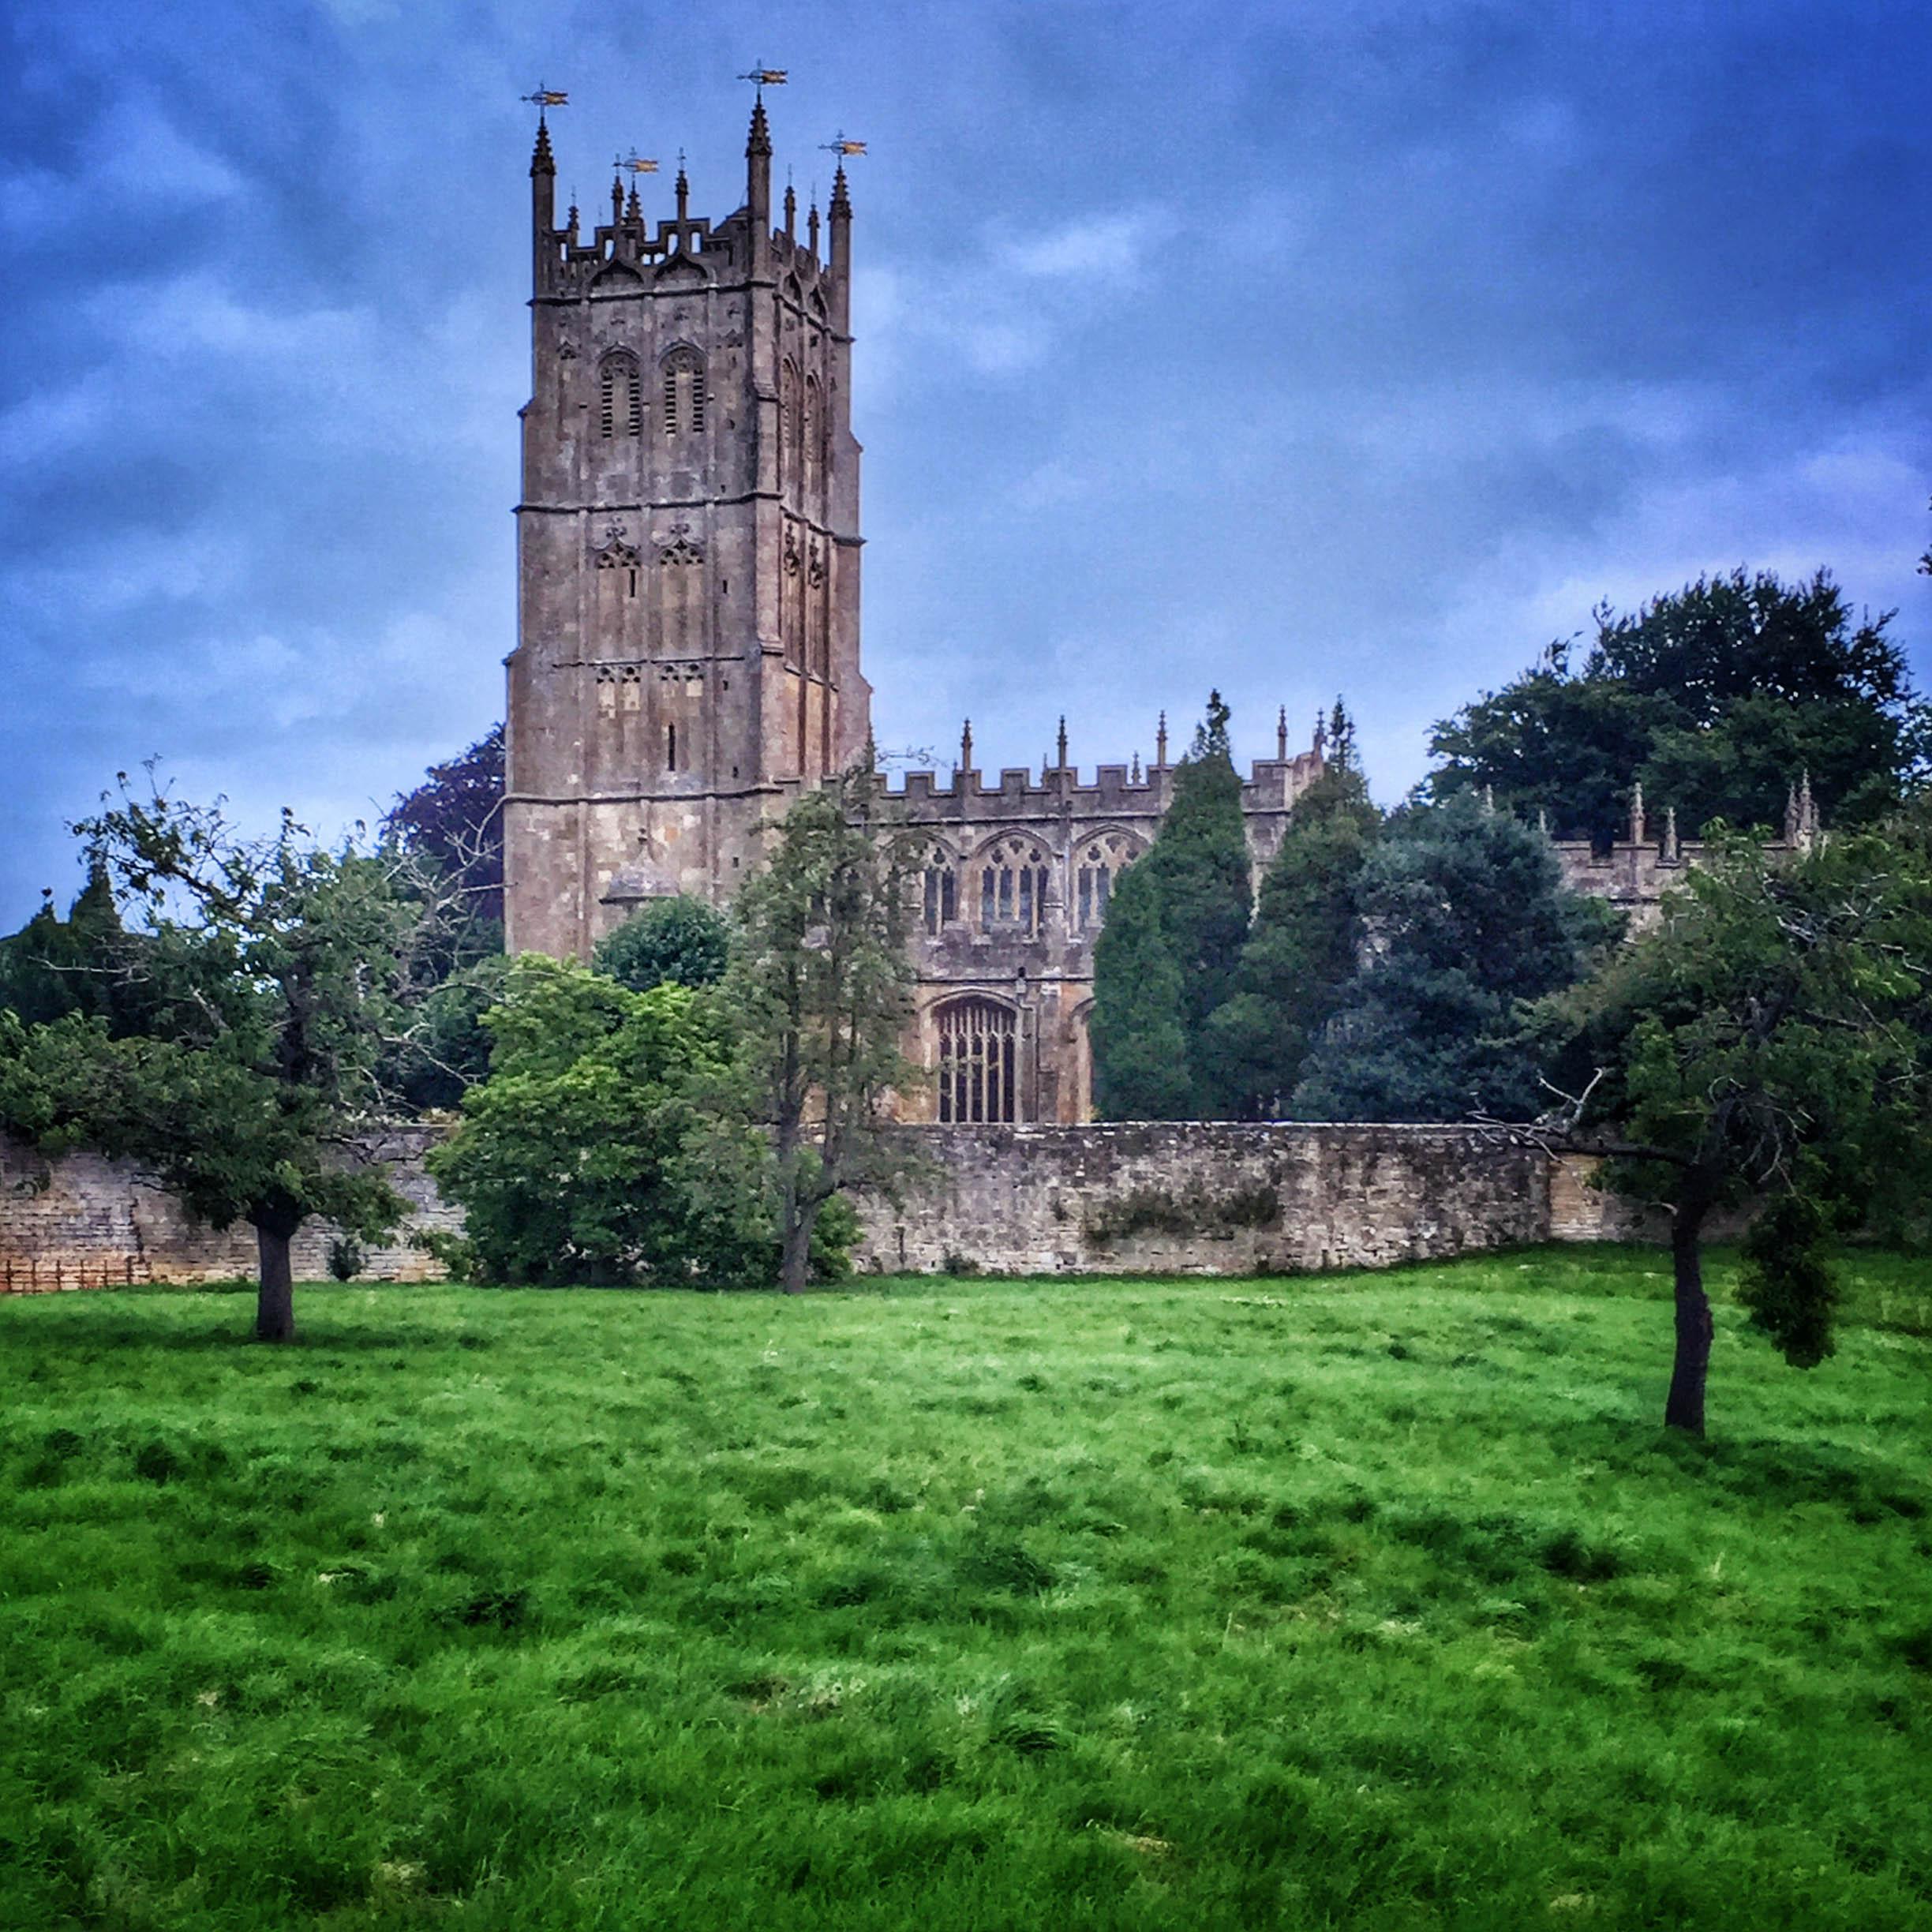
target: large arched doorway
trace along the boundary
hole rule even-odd
[[[1013,1009],[987,998],[968,997],[951,1001],[938,1009],[938,1118],[942,1124],[1010,1123],[1016,1120],[1019,1045],[1017,1017]]]

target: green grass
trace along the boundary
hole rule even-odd
[[[237,1295],[137,1291],[0,1303],[0,1925],[127,1927],[1923,1927],[1932,1920],[1931,1270],[1865,1256],[1838,1357],[1799,1374],[1721,1312],[1707,1447],[1660,1429],[1670,1320],[1660,1260],[1638,1251],[1542,1252],[1380,1275],[1250,1282],[904,1282],[803,1298],[430,1289],[305,1288],[296,1350],[244,1344],[251,1305]]]

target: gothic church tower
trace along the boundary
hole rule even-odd
[[[647,223],[635,189],[612,183],[608,219],[582,238],[577,208],[556,226],[554,159],[541,121],[533,160],[533,392],[523,417],[523,498],[519,507],[519,642],[508,661],[506,920],[508,949],[581,957],[642,900],[674,891],[726,900],[760,860],[766,830],[799,792],[859,756],[868,736],[870,690],[859,669],[859,455],[849,422],[851,207],[842,167],[834,182],[824,257],[816,208],[800,237],[789,189],[781,228],[772,226],[770,139],[762,100],[751,115],[744,205],[718,225],[691,217],[681,167],[673,219]]]

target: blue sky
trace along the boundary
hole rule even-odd
[[[983,766],[1037,762],[1064,711],[1080,764],[1151,753],[1155,711],[1191,721],[1211,684],[1229,695],[1242,755],[1270,751],[1278,702],[1303,740],[1318,704],[1348,695],[1378,792],[1396,796],[1425,770],[1428,724],[1612,601],[1627,606],[1711,568],[1833,569],[1855,604],[1891,608],[1923,682],[1932,683],[1932,582],[1912,571],[1932,528],[1932,42],[1921,5],[1423,0],[788,4],[449,5],[434,0],[12,5],[0,206],[8,309],[0,392],[0,930],[78,880],[65,823],[144,757],[264,827],[285,799],[320,829],[375,812],[498,717],[512,614],[517,410],[527,395],[527,92],[541,80],[572,94],[552,125],[562,188],[594,203],[616,149],[688,159],[695,208],[719,218],[739,202],[750,64],[791,69],[769,99],[779,171],[822,192],[835,131],[871,143],[854,168],[857,431],[866,445],[867,655],[882,743],[948,755],[969,712]]]

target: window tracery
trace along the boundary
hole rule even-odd
[[[1015,1120],[1019,1054],[1017,1018],[1012,1009],[984,997],[972,996],[952,1001],[939,1009],[937,1079],[939,1121],[943,1124],[1010,1123]]]
[[[935,936],[958,918],[958,875],[952,854],[942,846],[935,846],[927,856],[923,868],[923,915],[927,934]]]
[[[1035,840],[1013,835],[996,841],[983,850],[979,859],[979,923],[983,930],[1014,926],[1028,934],[1036,934],[1045,927],[1051,865],[1050,855]]]
[[[1075,927],[1078,931],[1096,931],[1104,924],[1113,889],[1122,871],[1137,858],[1144,849],[1141,842],[1126,833],[1110,831],[1100,833],[1076,848],[1074,902]]]

